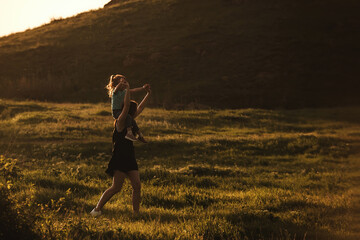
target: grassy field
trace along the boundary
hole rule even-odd
[[[102,193],[111,183],[111,179],[104,173],[111,154],[112,120],[108,104],[57,104],[42,102],[0,100],[0,154],[1,186],[8,196],[13,210],[27,221],[34,233],[44,239],[359,239],[359,188],[360,124],[360,108],[308,109],[294,111],[249,109],[229,110],[206,110],[167,111],[160,109],[146,109],[138,122],[150,144],[135,144],[142,182],[141,216],[132,218],[130,185],[127,181],[122,192],[112,198],[105,207],[102,216],[95,219],[89,215]]]

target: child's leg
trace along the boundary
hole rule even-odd
[[[136,119],[131,118],[131,122],[132,128],[133,133],[135,134],[139,133],[140,130],[135,120]]]
[[[129,114],[126,116],[125,125],[126,128],[133,127],[133,119]]]
[[[142,142],[144,143],[148,143],[147,142],[144,138],[135,120],[133,118],[132,120],[132,125],[133,125],[132,129],[133,133],[137,134],[138,136],[138,138],[137,139]]]
[[[135,120],[129,115],[128,114],[126,118],[126,122],[125,124],[126,128],[132,127],[132,132],[134,135],[138,134],[139,130],[139,128]]]
[[[127,139],[133,141],[137,141],[137,139],[134,134],[133,131],[132,121],[132,117],[129,115],[127,115],[125,121],[125,126],[127,129],[127,133],[125,137]]]

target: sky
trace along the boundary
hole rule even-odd
[[[54,18],[66,18],[88,10],[102,8],[109,0],[0,0],[0,37],[14,33],[23,31],[27,29],[36,27],[50,22]]]

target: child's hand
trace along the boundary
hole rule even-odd
[[[150,84],[146,84],[142,87],[148,92],[150,91]]]

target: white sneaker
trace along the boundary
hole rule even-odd
[[[101,211],[96,211],[95,208],[89,213],[94,217],[96,217],[101,215],[102,214]]]

